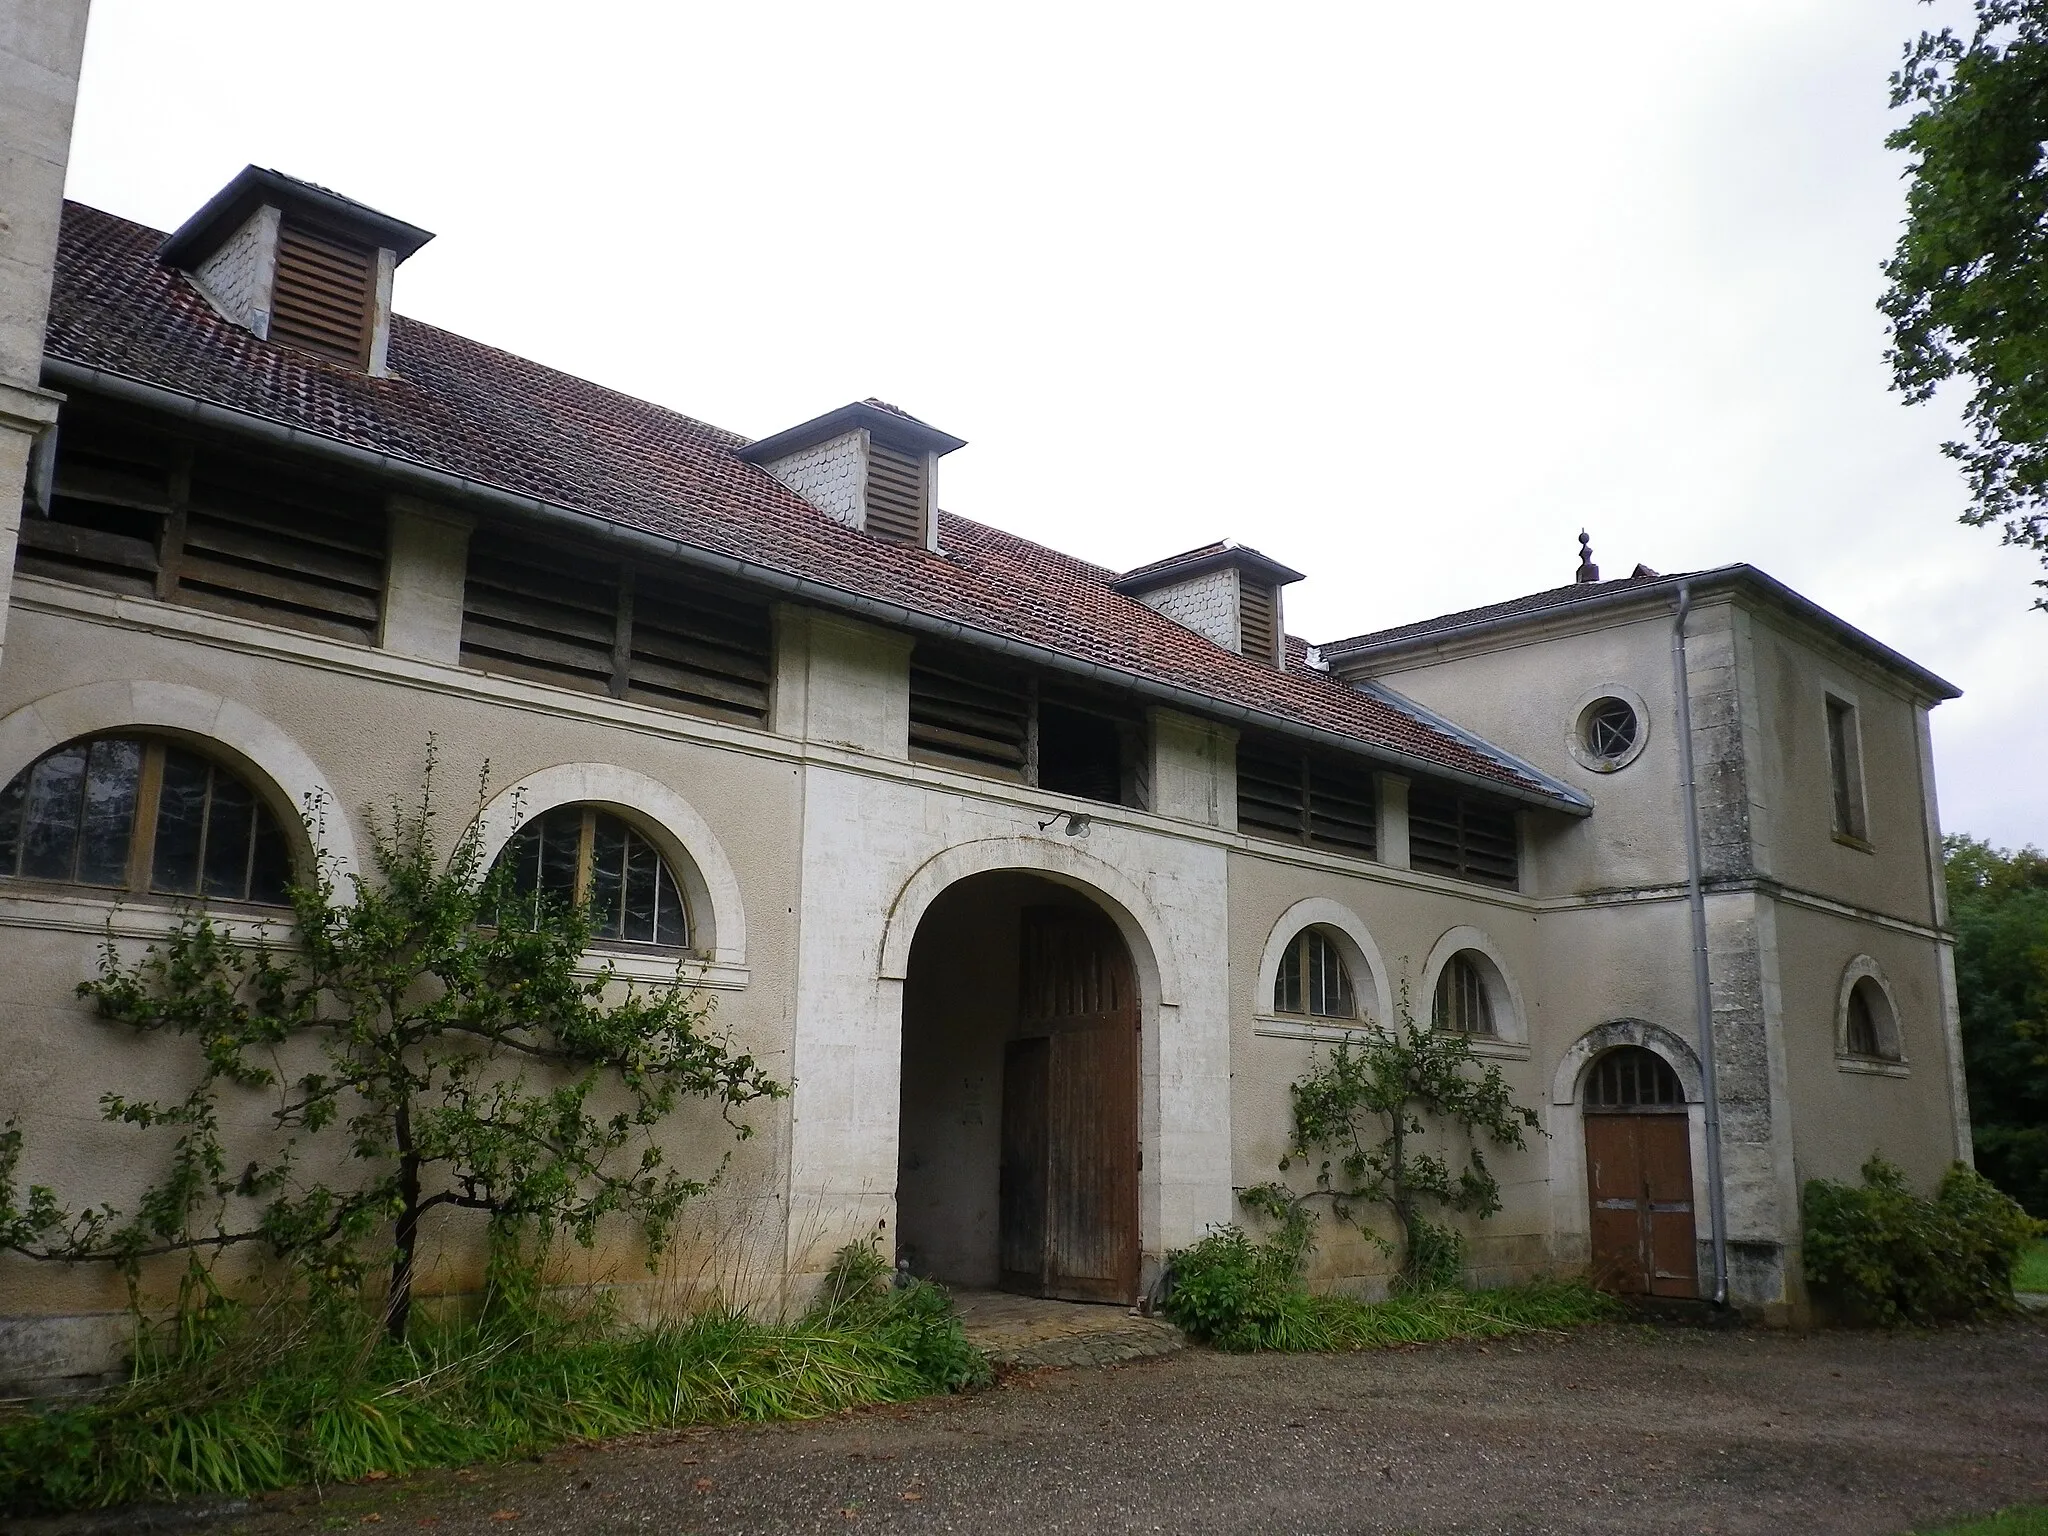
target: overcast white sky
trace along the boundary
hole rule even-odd
[[[1955,522],[1961,483],[1936,446],[1955,430],[1952,407],[1906,408],[1887,392],[1876,298],[1902,205],[1884,81],[1909,33],[1968,13],[1964,0],[1702,0],[1284,5],[545,4],[443,0],[94,0],[69,195],[169,229],[247,161],[317,180],[439,233],[398,275],[400,310],[755,436],[875,394],[969,440],[941,469],[946,506],[1120,569],[1218,537],[1236,537],[1311,574],[1288,594],[1289,628],[1319,641],[1504,598],[1570,580],[1582,523],[1608,575],[1751,561],[1967,690],[1934,716],[1946,828],[2048,844],[2048,615],[2029,612],[2033,560]]]

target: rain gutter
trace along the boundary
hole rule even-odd
[[[408,488],[574,529],[645,554],[747,582],[780,594],[916,633],[1001,652],[1050,670],[1130,692],[1190,713],[1217,718],[1372,759],[1406,771],[1456,783],[1517,803],[1577,816],[1591,815],[1592,803],[1563,784],[1550,792],[1508,784],[1295,720],[848,590],[738,557],[719,553],[404,458],[347,443],[165,387],[56,357],[44,358],[44,377],[58,387],[94,393],[397,481]]]

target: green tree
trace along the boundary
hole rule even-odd
[[[2048,0],[1975,0],[1975,24],[1967,39],[1950,28],[1917,37],[1891,81],[1892,105],[1916,109],[1886,143],[1910,154],[1905,228],[1884,273],[1891,282],[1879,305],[1891,323],[1893,387],[1913,402],[1925,401],[1948,379],[1966,379],[1973,390],[1963,409],[1970,440],[1943,445],[1965,471],[1970,492],[1964,523],[2002,528],[2005,542],[2033,549],[2048,563],[2048,161]]]
[[[636,1221],[651,1257],[661,1250],[684,1204],[707,1185],[670,1164],[654,1133],[686,1097],[716,1104],[736,1137],[750,1134],[738,1108],[785,1091],[749,1057],[706,1032],[707,1005],[682,984],[618,991],[610,970],[584,971],[594,916],[567,905],[519,901],[519,922],[501,922],[510,870],[486,872],[474,823],[444,861],[435,853],[431,750],[426,785],[416,807],[395,806],[375,839],[373,879],[351,875],[351,899],[342,903],[327,868],[290,894],[294,922],[288,936],[255,941],[194,910],[132,965],[107,946],[98,977],[79,986],[107,1021],[192,1040],[202,1060],[197,1082],[181,1100],[101,1099],[104,1117],[173,1136],[168,1170],[128,1214],[104,1207],[71,1214],[47,1186],[18,1191],[21,1132],[11,1121],[0,1138],[0,1245],[40,1259],[113,1262],[134,1278],[147,1258],[183,1252],[195,1262],[241,1245],[262,1245],[318,1285],[354,1285],[378,1251],[389,1256],[384,1324],[395,1339],[408,1329],[421,1219],[443,1207],[590,1243],[613,1212]],[[272,1130],[258,1147],[232,1149],[222,1122],[224,1097],[264,1095]]]
[[[1956,969],[1977,1168],[2036,1217],[2048,1217],[2048,856],[2030,846],[2011,853],[1965,835],[1944,840],[1951,924],[1957,936]]]
[[[1455,1283],[1464,1258],[1464,1241],[1456,1229],[1430,1216],[1432,1209],[1485,1218],[1501,1209],[1499,1185],[1485,1159],[1482,1140],[1517,1150],[1526,1147],[1525,1130],[1539,1128],[1537,1112],[1516,1103],[1496,1064],[1479,1062],[1464,1035],[1434,1031],[1415,1023],[1404,987],[1396,1026],[1340,1041],[1291,1087],[1293,1121],[1282,1173],[1299,1164],[1315,1164],[1315,1189],[1302,1193],[1278,1181],[1247,1190],[1245,1204],[1281,1220],[1289,1249],[1306,1249],[1305,1207],[1312,1201],[1326,1202],[1339,1219],[1351,1222],[1386,1251],[1402,1254],[1402,1279],[1411,1288],[1428,1289]],[[1364,1212],[1376,1207],[1388,1210],[1402,1239],[1398,1245],[1368,1225]],[[1427,1140],[1433,1129],[1462,1147],[1462,1154],[1432,1150]]]

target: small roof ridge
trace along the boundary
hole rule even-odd
[[[1111,584],[1126,594],[1143,591],[1170,581],[1199,575],[1211,570],[1235,566],[1284,586],[1305,579],[1305,575],[1246,545],[1225,538],[1125,571]]]

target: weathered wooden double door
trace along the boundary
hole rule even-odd
[[[1000,1188],[1000,1265],[1004,1287],[1044,1296],[1089,1301],[1134,1302],[1139,1278],[1139,1005],[1129,951],[1112,922],[1098,913],[1066,908],[1026,908],[1023,917],[1019,1036],[1006,1045],[1003,1082]]]
[[[1602,1112],[1589,1109],[1584,1118],[1594,1279],[1599,1287],[1623,1294],[1686,1298],[1697,1296],[1695,1233],[1689,1126],[1682,1104],[1673,1112]]]

